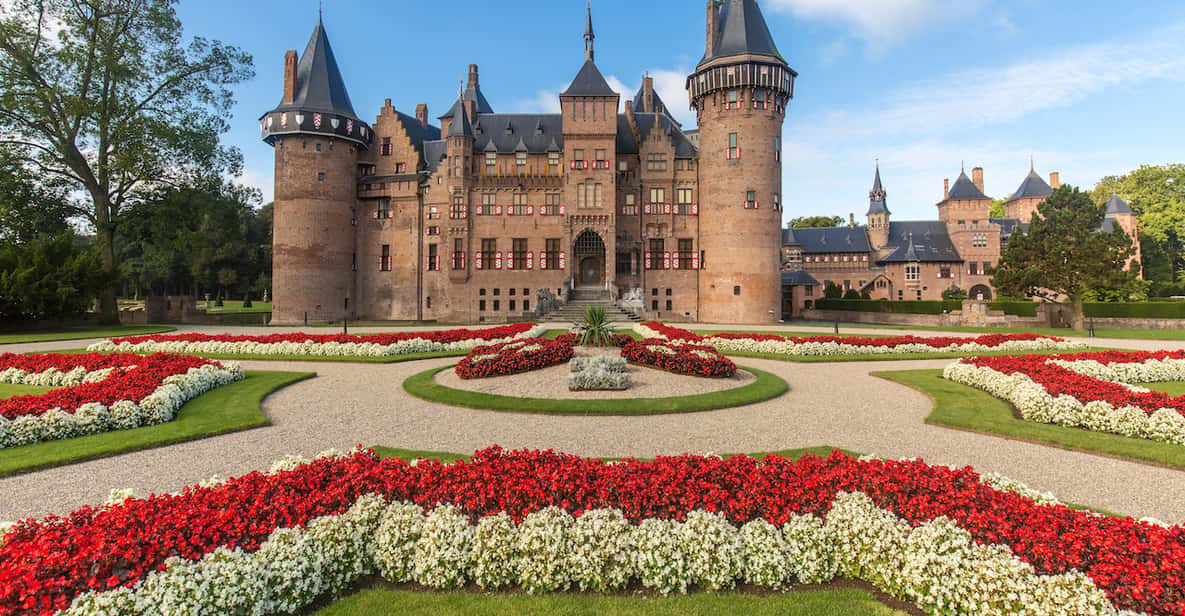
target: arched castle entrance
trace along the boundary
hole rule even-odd
[[[574,283],[578,286],[601,286],[605,283],[606,249],[603,239],[595,232],[591,230],[584,230],[576,239],[573,246],[573,253],[576,266]]]
[[[968,298],[974,300],[993,300],[991,288],[984,285],[975,285],[968,291]]]

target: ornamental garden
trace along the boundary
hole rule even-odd
[[[1185,615],[1185,536],[1180,517],[1165,522],[1126,510],[1122,516],[1067,501],[996,472],[824,447],[740,455],[691,451],[679,456],[590,458],[542,449],[504,449],[493,443],[471,454],[393,450],[376,441],[350,451],[328,451],[311,459],[291,456],[231,479],[192,477],[187,488],[140,497],[115,488],[107,502],[4,524],[0,533],[0,614],[364,614],[413,601],[437,601],[422,611],[474,606],[492,595],[506,612],[523,600],[566,600],[602,609],[663,610],[662,598],[685,597],[673,610],[741,608],[746,602],[809,601],[837,613]],[[212,442],[217,434],[266,425],[235,417],[226,409],[245,405],[261,416],[266,395],[313,374],[274,372],[275,365],[316,371],[319,362],[348,362],[362,369],[409,375],[391,384],[394,405],[421,404],[473,417],[579,416],[637,431],[662,415],[689,422],[732,411],[742,428],[749,409],[777,408],[793,402],[795,370],[859,365],[930,394],[935,410],[926,422],[979,432],[982,439],[1020,439],[1046,447],[1074,447],[1102,465],[1104,455],[1185,470],[1185,397],[1170,384],[1185,381],[1185,351],[1118,351],[1087,348],[1082,342],[1029,334],[966,336],[802,336],[781,332],[698,332],[653,321],[615,332],[592,314],[588,323],[569,331],[532,324],[359,335],[169,333],[101,340],[75,352],[0,354],[0,473],[26,473],[145,448],[162,451],[180,441]],[[828,412],[846,413],[845,384],[837,380]],[[928,360],[924,370],[883,371],[894,360]],[[770,610],[811,614],[813,608],[769,603]],[[957,415],[955,397],[972,410]]]

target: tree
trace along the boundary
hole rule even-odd
[[[993,199],[991,200],[989,217],[994,218],[1006,218],[1006,211],[1005,204],[1007,200],[1003,198],[999,199]]]
[[[957,301],[966,300],[968,296],[967,291],[963,290],[956,285],[952,284],[950,287],[942,291],[941,296],[944,301]]]
[[[219,42],[196,38],[184,47],[181,42],[181,25],[174,10],[175,0],[9,0],[0,11],[0,143],[18,148],[21,157],[41,174],[66,180],[71,188],[87,196],[88,205],[73,212],[89,221],[95,230],[102,268],[111,284],[100,293],[100,319],[106,323],[118,323],[115,281],[118,268],[116,240],[125,206],[160,185],[176,184],[194,173],[213,174],[240,171],[242,157],[237,150],[220,146],[218,136],[227,130],[233,98],[228,87],[252,76],[250,55]]]
[[[67,222],[71,209],[64,191],[60,185],[52,185],[36,181],[30,171],[9,148],[0,148],[0,242],[22,243],[31,241],[41,234],[54,234],[66,231],[69,227]]]
[[[826,281],[823,292],[824,299],[840,299],[843,295],[843,289],[837,283],[830,281]]]
[[[1103,211],[1086,194],[1068,185],[1056,190],[1040,205],[1027,233],[1012,236],[995,269],[992,283],[1001,295],[1017,297],[1040,297],[1051,301],[1064,295],[1073,306],[1073,328],[1084,330],[1083,302],[1085,294],[1105,288],[1128,295],[1136,289],[1137,281],[1134,273],[1125,269],[1126,261],[1135,253],[1131,239],[1117,227],[1111,233],[1097,231],[1103,221]]]
[[[1181,238],[1185,238],[1185,164],[1145,165],[1127,174],[1103,177],[1091,193],[1095,203],[1101,206],[1108,201],[1112,193],[1116,193],[1126,200],[1139,215],[1141,250],[1144,257],[1144,275],[1148,279],[1166,286],[1172,286],[1185,282],[1185,259]]]
[[[96,294],[108,282],[100,268],[97,254],[92,246],[85,246],[73,232],[67,230],[53,236],[42,236],[21,244],[11,243],[0,245],[0,319],[51,319],[77,315],[85,311]]]
[[[843,299],[848,300],[859,300],[863,299],[859,291],[853,288],[851,288],[843,293]]]
[[[844,219],[839,216],[809,216],[805,217],[797,217],[792,219],[788,224],[788,228],[817,228],[836,227],[844,224]]]

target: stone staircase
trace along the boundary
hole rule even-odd
[[[621,323],[641,322],[641,318],[616,306],[611,300],[608,292],[599,288],[576,288],[571,294],[569,302],[557,310],[542,317],[542,321],[563,322],[579,322],[583,320],[586,307],[591,305],[604,308],[607,319],[612,322]]]

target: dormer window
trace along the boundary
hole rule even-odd
[[[558,171],[560,163],[560,152],[548,152],[548,171],[549,175],[558,175]]]

